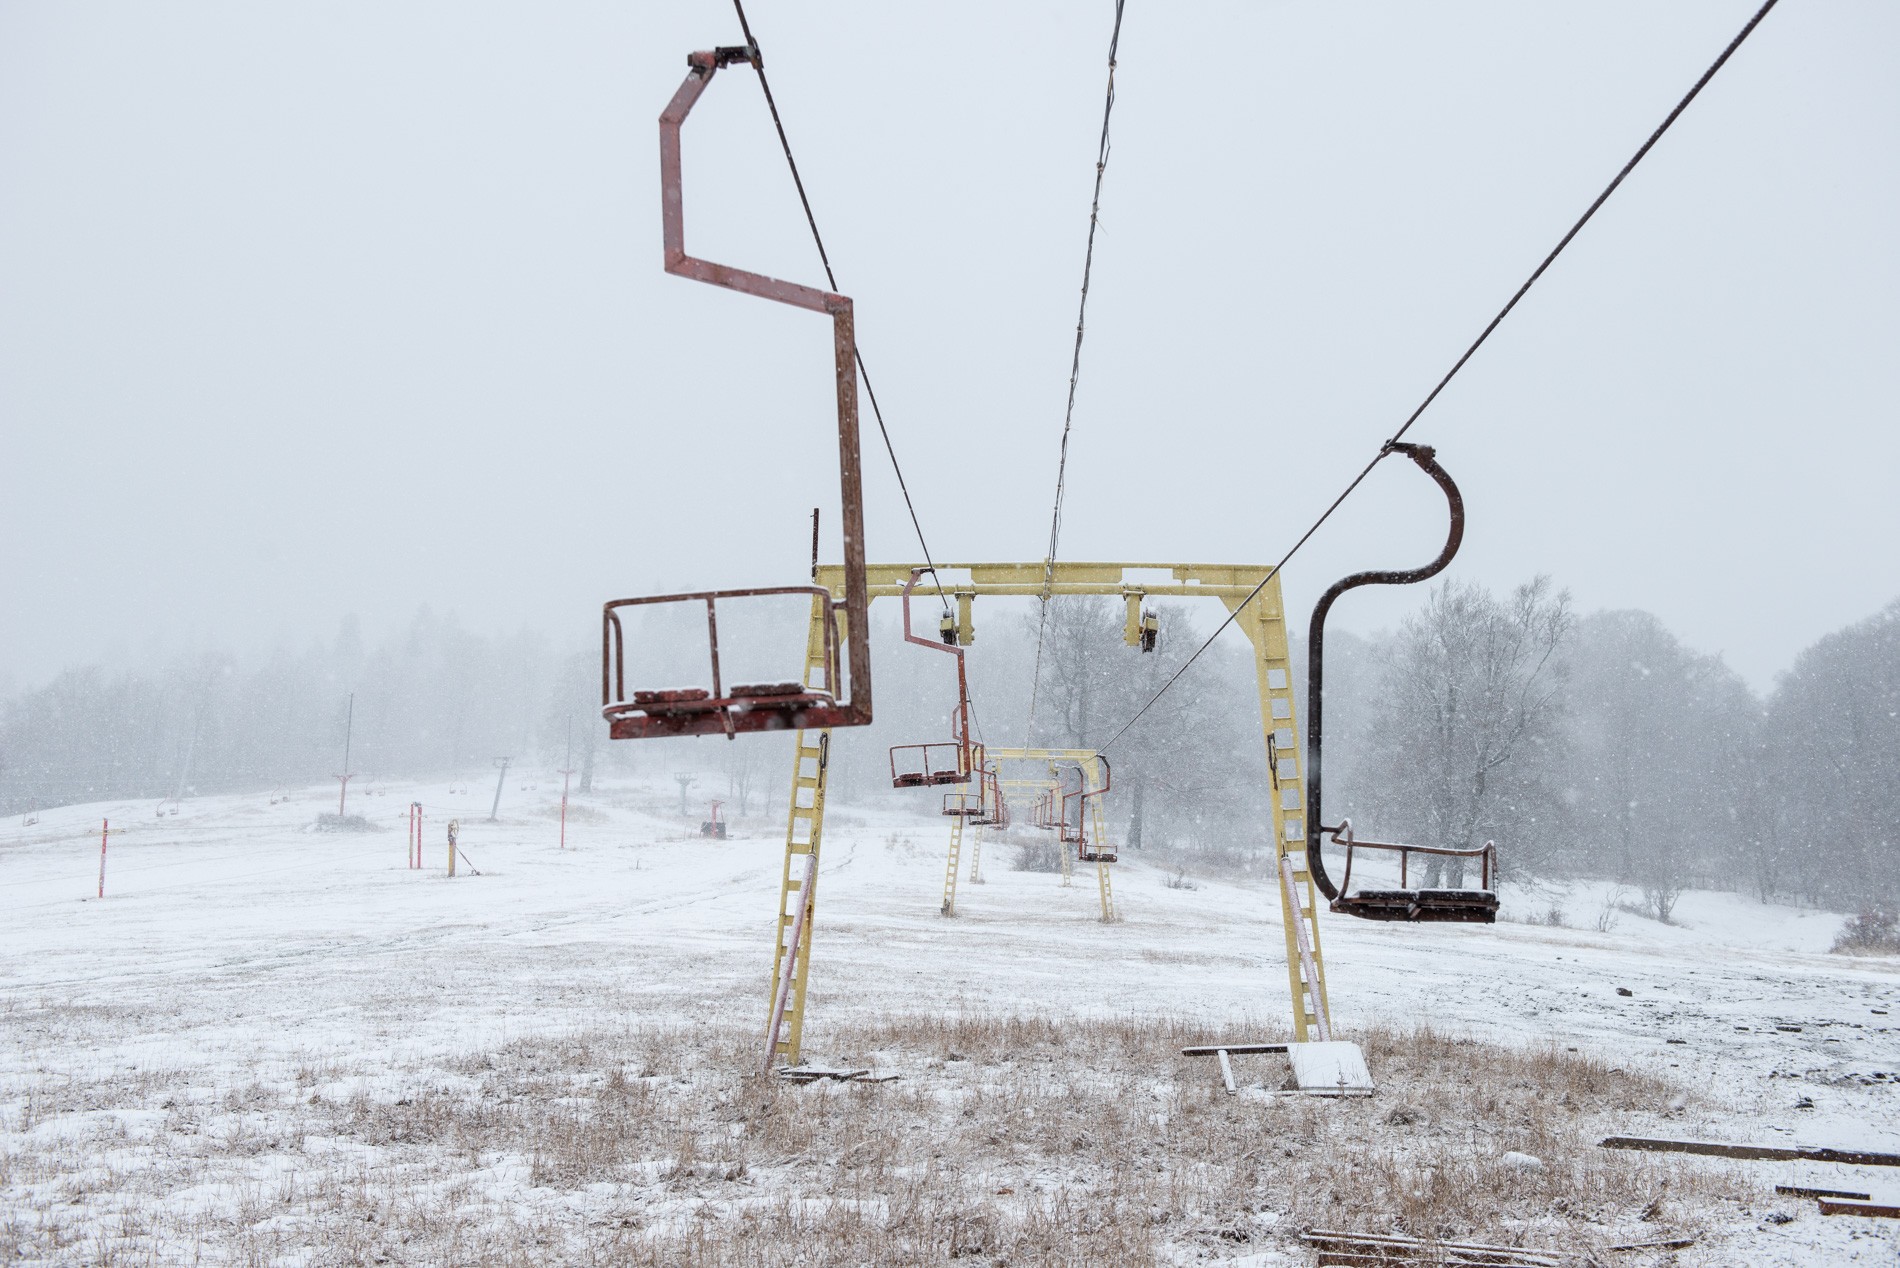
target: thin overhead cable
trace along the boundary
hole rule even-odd
[[[1368,464],[1350,482],[1266,575],[1203,643],[1101,748],[1105,751],[1133,727],[1204,652],[1319,529],[1404,436],[1552,264],[1779,1],[1766,0],[1755,13],[1522,284]]]
[[[741,0],[734,0],[734,7],[805,215],[831,289],[836,293],[839,288],[767,78],[758,44],[750,28]],[[940,601],[947,614],[951,609],[886,425],[859,345],[854,342],[855,361],[918,541]],[[983,736],[973,697],[971,707],[973,726],[980,741]]]
[[[1039,613],[1036,649],[1027,730],[1033,734],[1040,679],[1040,666],[1052,589],[1066,483],[1066,464],[1078,381],[1095,240],[1099,221],[1099,202],[1110,149],[1110,123],[1115,97],[1115,76],[1120,27],[1122,23],[1124,0],[1116,0],[1108,59],[1107,85],[1093,192],[1065,418],[1060,441],[1058,471]]]
[[[758,44],[751,31],[741,0],[734,0],[734,7],[805,215],[830,287],[834,293],[840,290],[818,227],[767,78]],[[880,407],[860,348],[854,342],[854,356],[884,444],[926,562],[930,567],[940,601],[948,612],[948,601],[936,573],[932,557]]]

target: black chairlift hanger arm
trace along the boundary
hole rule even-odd
[[[1367,585],[1406,585],[1428,580],[1448,567],[1461,545],[1465,525],[1464,504],[1457,485],[1437,461],[1433,447],[1394,441],[1386,445],[1383,452],[1406,455],[1437,482],[1448,500],[1449,524],[1446,540],[1437,557],[1422,567],[1404,571],[1382,570],[1356,572],[1336,582],[1320,597],[1313,610],[1308,631],[1308,684],[1306,706],[1306,862],[1313,881],[1328,899],[1339,898],[1339,891],[1326,872],[1321,849],[1321,834],[1337,830],[1336,826],[1324,826],[1322,808],[1323,667],[1325,621],[1334,602],[1347,591]]]

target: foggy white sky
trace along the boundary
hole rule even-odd
[[[8,473],[0,510],[0,684],[24,685],[99,655],[326,637],[353,611],[373,639],[429,603],[484,628],[530,625],[578,647],[592,641],[601,600],[658,589],[800,581],[810,506],[828,507],[827,556],[837,553],[828,322],[661,273],[655,122],[694,48],[739,41],[728,5],[694,4],[0,4],[0,416]],[[1277,556],[1413,405],[1751,12],[1755,3],[1129,3],[1062,546],[1064,558],[1265,562]],[[1472,521],[1455,574],[1502,586],[1548,570],[1584,608],[1642,606],[1764,688],[1804,644],[1900,595],[1899,366],[1900,8],[1882,0],[1799,0],[1775,12],[1416,430],[1466,488]],[[1111,4],[754,2],[750,13],[937,558],[1038,559],[1048,528]],[[822,282],[756,83],[743,69],[722,74],[686,129],[688,246],[695,254],[808,282]],[[1388,463],[1285,579],[1297,610],[1343,571],[1422,561],[1441,531],[1430,485],[1410,464]],[[871,556],[916,557],[887,462],[866,432]],[[1350,598],[1337,619],[1370,630],[1416,602],[1420,594]]]

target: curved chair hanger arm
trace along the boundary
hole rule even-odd
[[[1448,473],[1437,463],[1433,447],[1396,442],[1387,444],[1385,452],[1405,454],[1437,482],[1447,498],[1450,523],[1445,544],[1435,559],[1420,568],[1404,571],[1365,571],[1349,575],[1332,585],[1317,601],[1310,620],[1308,639],[1308,686],[1306,703],[1306,854],[1308,870],[1318,888],[1329,900],[1339,897],[1339,891],[1326,872],[1321,850],[1321,834],[1337,830],[1324,825],[1322,814],[1323,647],[1325,621],[1333,603],[1347,591],[1366,585],[1403,585],[1424,581],[1440,573],[1452,560],[1461,545],[1464,528],[1464,508],[1461,493]]]
[[[686,118],[720,69],[740,64],[761,65],[756,45],[722,47],[688,54],[688,74],[659,118],[664,269],[668,273],[828,315],[834,326],[834,372],[837,404],[845,596],[832,604],[844,612],[849,695],[823,718],[814,717],[799,726],[850,726],[870,724],[873,715],[858,407],[854,307],[849,297],[687,255],[684,231],[681,131]]]
[[[970,705],[965,656],[965,650],[961,645],[915,635],[911,615],[911,597],[925,573],[936,575],[932,567],[918,567],[911,570],[901,595],[903,637],[908,642],[940,652],[951,654],[956,658],[958,699],[953,721],[953,727],[958,748],[959,768],[965,774],[971,773],[981,761],[973,762],[970,722]]]

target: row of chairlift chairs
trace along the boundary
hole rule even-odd
[[[999,763],[988,759],[984,745],[973,739],[965,650],[958,642],[954,618],[947,611],[940,620],[937,639],[917,634],[913,625],[911,601],[920,581],[930,568],[913,569],[901,595],[903,636],[906,642],[955,657],[958,701],[952,715],[952,740],[893,746],[889,751],[892,786],[898,789],[950,786],[962,790],[943,793],[941,815],[963,818],[967,824],[1007,829],[1012,819],[1009,804],[1002,791]],[[1106,756],[1096,755],[1104,775],[1102,787],[1090,789],[1087,773],[1079,764],[1058,768],[1058,789],[1049,790],[1036,802],[1031,825],[1056,831],[1063,848],[1073,844],[1081,861],[1115,862],[1117,856],[1112,844],[1088,839],[1087,799],[1108,793],[1113,778]],[[1061,791],[1069,769],[1075,772],[1079,785],[1074,792]],[[1145,650],[1152,648],[1152,625],[1144,628]]]
[[[609,601],[603,608],[602,711],[613,739],[722,734],[767,730],[812,730],[869,725],[872,715],[853,307],[848,297],[693,258],[685,253],[680,154],[680,125],[720,69],[741,63],[757,66],[756,49],[729,46],[688,56],[689,74],[660,119],[663,229],[666,272],[825,314],[833,320],[839,427],[845,587],[843,598],[815,585],[661,595]],[[1309,873],[1336,913],[1377,920],[1489,923],[1496,919],[1495,843],[1469,850],[1357,839],[1349,818],[1325,827],[1321,806],[1324,623],[1335,600],[1353,588],[1373,584],[1412,584],[1433,577],[1449,564],[1463,538],[1464,508],[1458,489],[1428,446],[1391,443],[1386,450],[1409,458],[1435,480],[1447,497],[1451,523],[1445,545],[1433,562],[1414,570],[1358,572],[1331,586],[1315,607],[1309,629],[1306,746],[1305,854]],[[943,813],[986,825],[1007,825],[1008,813],[996,767],[971,738],[966,670],[952,630],[938,640],[917,636],[911,628],[909,599],[925,569],[914,570],[904,592],[905,640],[957,656],[959,700],[951,741],[894,747],[890,755],[894,787],[959,786],[945,795]],[[807,680],[721,685],[717,611],[719,602],[785,595],[809,596],[821,633],[809,643]],[[674,602],[704,605],[711,653],[711,688],[642,688],[626,692],[624,609]],[[1085,860],[1113,858],[1112,846],[1086,840],[1086,799],[1108,791],[1088,788],[1087,773],[1078,767],[1079,790],[1048,794],[1035,821],[1056,828]],[[1409,871],[1412,855],[1480,859],[1481,889],[1411,887]],[[1399,855],[1400,885],[1395,889],[1350,890],[1355,854],[1367,850]],[[1345,870],[1338,885],[1332,881],[1323,857],[1324,838],[1345,847]],[[1154,647],[1154,621],[1142,614],[1143,650]],[[846,646],[840,647],[838,616],[845,617]]]

